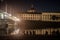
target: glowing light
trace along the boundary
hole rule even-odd
[[[20,21],[20,19],[14,16],[13,16],[10,14],[6,12],[2,12],[6,14],[4,16],[9,18],[13,20],[14,21]],[[2,16],[2,18],[3,18],[3,17]]]
[[[20,30],[18,29],[17,29],[13,31],[14,32],[10,34],[12,35],[18,35]]]
[[[12,16],[10,13],[9,16]]]
[[[16,21],[20,21],[20,19],[16,17],[14,17],[15,22]]]
[[[1,18],[4,19],[4,15],[2,14],[1,13]]]
[[[13,17],[16,18],[18,17]]]
[[[20,21],[17,17],[16,21]]]
[[[7,15],[3,15],[6,17],[7,17]]]
[[[13,16],[12,15],[6,12],[2,12],[6,14],[5,15],[9,16]]]

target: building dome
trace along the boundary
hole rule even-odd
[[[26,11],[29,12],[36,12],[36,8],[34,8],[33,4],[30,9]]]

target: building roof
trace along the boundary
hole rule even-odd
[[[18,14],[42,14],[42,12],[21,12]]]

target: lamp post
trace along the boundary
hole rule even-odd
[[[7,14],[7,1],[5,1],[5,11]],[[8,30],[9,30],[7,26],[7,36],[8,34]],[[5,18],[5,20],[6,25],[7,23]]]
[[[6,25],[7,24],[6,20],[5,13],[3,13],[2,16],[4,23],[2,23]],[[5,8],[4,7],[6,14],[7,12],[7,2],[5,0]],[[4,0],[1,0],[1,6],[2,8],[2,3]],[[6,28],[7,32],[8,35],[8,28]]]

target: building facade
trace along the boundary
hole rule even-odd
[[[18,34],[19,33],[20,35],[45,35],[47,31],[48,35],[51,35],[54,30],[55,32],[59,30],[60,33],[60,13],[54,13],[54,12],[37,12],[35,8],[32,7],[31,9],[27,10],[27,12],[21,12],[16,14],[16,16],[13,15],[12,17],[10,14],[6,14],[6,13],[4,13],[2,14],[0,13],[1,14],[1,19],[0,19],[1,20],[1,19],[5,19],[3,20],[5,22],[5,25],[7,23],[9,26],[8,26],[8,30],[7,31],[9,35],[11,34],[11,35],[15,35],[16,32]],[[20,22],[18,24],[17,21],[19,21],[20,18]],[[19,30],[15,30],[15,28],[19,29]],[[0,21],[0,24],[2,21]],[[5,22],[5,20],[7,21]],[[8,16],[8,17],[5,16]],[[17,17],[16,17],[17,16]],[[5,17],[6,17],[6,18]],[[7,18],[7,19],[6,19]],[[19,18],[19,19],[18,19]]]
[[[60,22],[60,13],[55,12],[57,13],[53,12],[42,12],[38,13],[34,8],[32,8],[26,12],[24,12],[20,13],[20,16],[21,20],[25,21],[21,23],[25,23],[25,25],[23,26],[21,26],[23,30],[23,33],[25,35],[35,35],[33,34],[38,35],[45,35],[47,31],[48,33],[48,35],[52,35],[54,30],[55,32],[59,30],[60,33],[60,24],[59,26]],[[25,29],[23,29],[23,28],[24,28]]]

